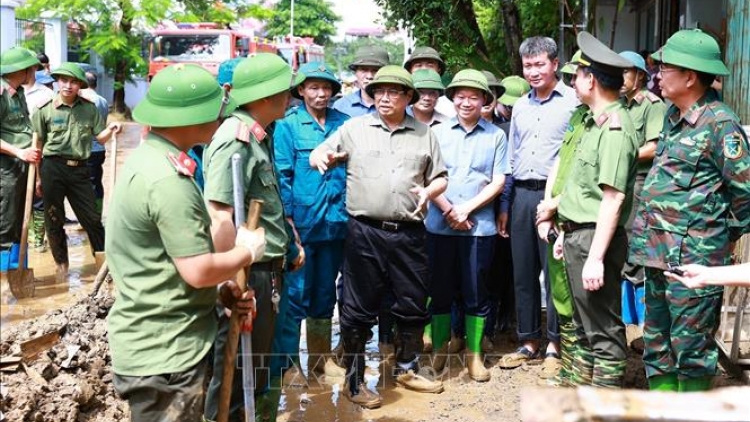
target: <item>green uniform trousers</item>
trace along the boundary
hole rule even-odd
[[[44,157],[42,164],[41,173],[42,192],[45,210],[45,223],[50,247],[54,259],[57,264],[68,263],[68,256],[67,237],[64,229],[65,217],[64,199],[67,198],[79,222],[87,233],[91,247],[94,252],[104,251],[104,228],[101,221],[101,213],[97,211],[95,196],[90,181],[90,170],[84,161],[77,166],[68,166],[65,159],[58,157]]]
[[[594,235],[594,229],[581,229],[564,235],[564,255],[568,277],[574,302],[574,319],[577,329],[577,337],[585,343],[590,344],[595,358],[608,361],[618,361],[626,359],[626,349],[625,328],[621,318],[621,271],[626,258],[628,244],[624,229],[617,227],[604,258],[604,282],[602,287],[595,291],[583,290],[582,270],[586,261]]]
[[[28,165],[21,160],[2,154],[0,157],[0,248],[4,251],[10,249],[12,244],[20,242],[24,208],[28,170]]]
[[[668,374],[676,374],[681,378],[693,378],[713,376],[716,372],[718,359],[718,347],[713,338],[718,328],[723,292],[713,293],[700,296],[679,282],[667,280],[661,269],[646,267],[645,299],[646,311],[644,327],[644,352],[643,356],[647,377]]]

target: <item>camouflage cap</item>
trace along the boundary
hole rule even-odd
[[[561,72],[567,74],[575,74],[577,70],[578,65],[578,61],[580,60],[582,52],[579,48],[574,54],[569,62],[565,63],[565,65],[561,68]]]
[[[50,75],[57,81],[60,76],[66,76],[74,78],[80,82],[82,90],[88,88],[88,85],[84,70],[76,63],[69,62],[65,62],[60,65],[60,67],[51,72]]]
[[[488,85],[494,94],[495,98],[499,98],[505,92],[505,88],[501,85],[496,76],[491,72],[484,70],[482,72],[487,79]]]
[[[435,60],[438,64],[438,72],[441,76],[445,71],[446,67],[445,63],[440,56],[438,52],[434,49],[430,47],[424,46],[415,47],[412,53],[409,57],[404,64],[404,68],[411,73],[411,67],[412,63],[416,60]]]
[[[373,79],[365,88],[366,93],[371,97],[374,98],[374,90],[378,85],[387,84],[394,84],[401,85],[414,92],[410,104],[413,104],[417,102],[419,98],[419,94],[414,85],[411,74],[403,68],[395,65],[389,65],[381,68],[375,75]]]
[[[650,56],[657,61],[688,69],[714,75],[727,76],[730,72],[726,65],[722,62],[720,49],[718,44],[714,38],[699,29],[693,29],[689,30],[680,30],[669,38],[664,46]]]
[[[388,53],[383,47],[374,45],[360,47],[356,52],[354,61],[348,66],[350,70],[355,71],[360,66],[371,66],[380,68],[389,64],[390,60]]]
[[[505,92],[498,101],[502,104],[508,106],[513,106],[517,100],[527,93],[531,90],[529,83],[524,78],[515,75],[504,78],[501,82],[501,84],[506,90]]]
[[[329,82],[332,88],[332,96],[335,96],[341,89],[341,84],[330,67],[322,62],[317,61],[315,62],[310,62],[303,65],[299,68],[299,72],[305,76],[305,81],[313,79],[321,80]],[[292,96],[298,99],[302,99],[302,98],[297,89],[293,88],[291,91]]]
[[[414,85],[416,89],[432,89],[440,91],[442,95],[442,92],[446,89],[442,82],[441,76],[435,71],[431,69],[420,69],[411,74]]]
[[[452,100],[455,92],[457,88],[470,88],[479,90],[485,92],[485,99],[484,106],[493,102],[494,95],[488,84],[486,76],[480,71],[473,69],[465,69],[458,72],[454,77],[450,84],[447,86],[445,94],[448,99]]]
[[[237,104],[243,105],[286,91],[295,86],[299,85],[306,78],[301,74],[295,74],[286,61],[277,55],[269,53],[260,53],[242,60],[233,71],[231,95]]]
[[[578,35],[577,39],[578,45],[582,53],[576,63],[590,68],[596,71],[615,76],[622,76],[623,70],[632,67],[632,63],[626,59],[617,54],[591,34],[585,31],[581,31]]]
[[[648,74],[648,71],[646,65],[645,59],[641,55],[636,52],[632,51],[623,51],[619,53],[620,56],[625,58],[630,61],[634,68]]]
[[[0,75],[4,75],[26,69],[33,66],[40,65],[40,63],[35,53],[23,47],[13,47],[0,54]]]
[[[133,119],[142,124],[157,127],[175,127],[188,126],[206,123],[218,120],[223,109],[224,117],[235,109],[236,105],[229,97],[225,98],[224,91],[217,83],[213,75],[199,65],[191,64],[175,64],[167,67],[158,72],[151,81],[146,96],[133,110]]]

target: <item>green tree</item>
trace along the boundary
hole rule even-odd
[[[294,0],[294,36],[312,37],[318,45],[328,45],[331,36],[336,35],[336,23],[342,19],[334,13],[329,2],[325,0]],[[272,15],[266,26],[268,36],[281,36],[288,35],[290,31],[291,7],[292,0],[280,0],[272,9]]]
[[[404,60],[404,48],[403,41],[392,42],[381,38],[368,38],[360,37],[350,41],[344,41],[330,44],[326,46],[325,55],[325,59],[327,63],[334,66],[338,72],[348,71],[348,65],[354,61],[356,50],[363,46],[370,45],[377,45],[383,47],[389,54],[391,64],[401,65]]]

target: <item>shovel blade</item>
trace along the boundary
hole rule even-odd
[[[34,282],[35,279],[33,269],[26,268],[22,269],[10,270],[7,275],[11,292],[15,298],[20,299],[28,298],[33,296],[35,287]]]

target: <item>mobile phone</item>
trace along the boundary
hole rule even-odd
[[[668,268],[667,271],[679,276],[683,276],[684,275],[684,271],[679,268],[679,264],[675,262],[670,262],[667,264]]]
[[[550,244],[554,244],[556,241],[558,237],[558,235],[556,231],[553,229],[551,227],[547,234],[547,239]]]

